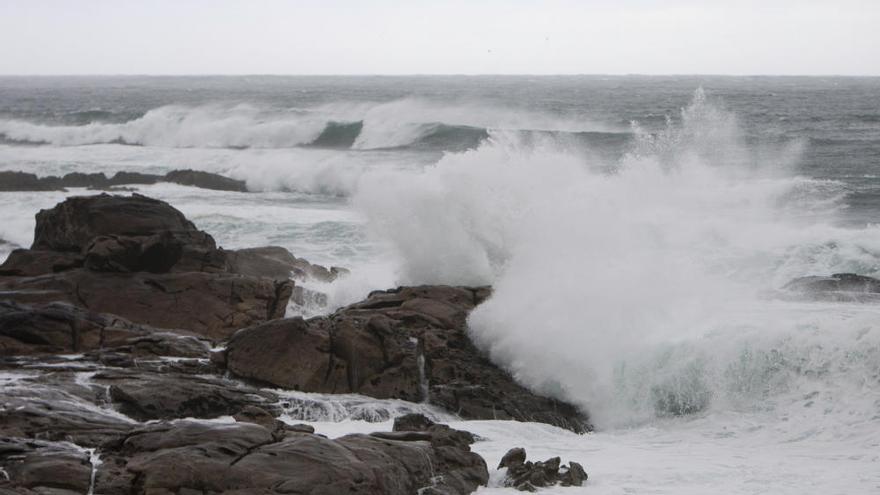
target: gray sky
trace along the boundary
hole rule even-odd
[[[443,1],[265,0],[0,0],[0,74],[401,74],[448,73],[611,74],[632,73],[655,74],[835,74],[880,75],[880,0],[744,0],[740,1],[652,0]]]

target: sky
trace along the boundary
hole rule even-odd
[[[67,74],[665,74],[880,75],[880,0],[742,0],[738,1],[688,0],[476,0],[410,1],[302,0],[0,0],[0,75]]]

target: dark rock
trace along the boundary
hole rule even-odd
[[[587,480],[588,476],[583,467],[577,462],[572,461],[569,463],[569,467],[560,477],[560,484],[563,486],[582,486],[583,482]]]
[[[71,197],[48,210],[41,210],[37,215],[34,241],[31,249],[83,252],[98,236],[124,235],[129,236],[148,236],[163,232],[192,232],[197,230],[193,224],[185,218],[183,214],[167,203],[137,194],[128,197],[114,196],[103,194],[97,196]]]
[[[0,171],[0,191],[47,191],[64,190],[59,184],[53,184],[39,178],[34,174],[16,171]]]
[[[271,430],[276,428],[278,426],[279,422],[273,414],[262,408],[254,405],[247,405],[232,417],[237,421],[258,424]],[[310,434],[314,432],[314,427],[308,427],[311,428]]]
[[[576,462],[571,462],[569,466],[561,465],[560,457],[554,457],[542,462],[534,462],[526,461],[525,449],[515,448],[507,452],[499,464],[499,469],[507,468],[504,485],[509,487],[513,487],[520,491],[534,492],[541,488],[555,485],[570,486],[582,486],[583,482],[587,480],[587,475],[582,466]]]
[[[498,466],[498,470],[505,467],[508,468],[521,465],[525,462],[526,458],[526,454],[525,449],[521,448],[513,448],[508,451],[502,458]]]
[[[117,371],[107,371],[96,374],[92,380],[109,386],[109,396],[122,413],[140,421],[194,417],[207,419],[236,414],[248,406],[258,406],[272,408],[277,399],[276,395],[251,387],[220,379],[190,375],[170,373],[148,374]]]
[[[411,413],[395,418],[394,421],[392,431],[425,431],[436,424],[424,415],[417,413]]]
[[[102,195],[87,197],[74,197],[38,214],[33,249],[16,251],[0,269],[0,289],[8,299],[26,303],[62,301],[158,327],[190,330],[214,339],[226,338],[236,329],[283,316],[293,290],[293,283],[286,278],[274,280],[258,274],[239,274],[229,268],[226,251],[217,248],[211,236],[199,230],[178,211],[166,203],[138,195],[125,197]],[[281,248],[271,248],[274,256],[291,255]]]
[[[23,378],[16,384],[5,383],[2,392],[3,414],[0,414],[0,437],[17,437],[49,441],[66,441],[89,448],[120,441],[136,423],[124,418],[105,404],[101,404],[95,390],[79,384],[72,377],[68,380],[43,383],[37,378]]]
[[[591,428],[583,414],[570,404],[535,395],[516,383],[510,375],[494,365],[471,342],[466,331],[466,316],[480,296],[485,298],[485,290],[458,287],[423,286],[372,293],[367,300],[339,310],[331,316],[306,320],[296,318],[274,321],[238,331],[229,341],[226,353],[227,368],[234,374],[289,389],[325,393],[356,393],[382,399],[396,398],[416,402],[425,400],[454,412],[466,419],[510,419],[549,423],[579,432]]]
[[[0,354],[5,355],[85,352],[100,349],[107,351],[124,352],[135,356],[158,355],[188,357],[208,357],[208,343],[195,337],[179,333],[169,333],[149,326],[136,324],[114,315],[95,312],[63,302],[54,302],[46,304],[25,305],[6,300],[0,303]]]
[[[154,174],[148,174],[137,172],[131,172],[119,171],[107,181],[111,185],[125,185],[138,184],[147,185],[154,184],[162,180],[162,176]]]
[[[285,428],[290,431],[302,433],[314,434],[316,429],[312,426],[307,424],[295,424],[293,425],[286,425]]]
[[[794,279],[783,287],[784,291],[815,299],[839,301],[880,301],[880,279],[849,273],[838,273],[827,277],[823,276],[811,276]]]
[[[431,486],[446,494],[467,494],[488,481],[488,473],[480,456],[461,448],[439,448],[426,441],[389,440],[367,435],[350,435],[334,440],[311,434],[292,432],[280,437],[260,425],[243,422],[227,424],[180,421],[146,425],[131,432],[118,449],[101,453],[104,463],[98,473],[95,493],[157,494],[164,493],[300,493],[321,494],[356,493],[366,495],[410,495]]]
[[[227,251],[227,260],[229,272],[245,275],[272,278],[278,280],[287,280],[291,278],[304,281],[311,280],[322,282],[331,282],[341,275],[348,273],[347,269],[336,267],[327,268],[293,256],[286,248],[275,246],[242,249],[233,251]]]
[[[17,249],[12,251],[0,268],[0,276],[23,276],[27,277],[59,272],[84,266],[85,257],[79,253],[73,252],[63,252],[43,250]]]
[[[9,299],[30,303],[44,303],[48,301],[62,301],[102,313],[113,313],[143,324],[163,328],[184,329],[215,340],[224,339],[240,328],[283,316],[291,290],[291,283],[219,273],[192,272],[160,274],[138,273],[101,273],[84,270],[71,270],[56,274],[38,277],[13,279],[0,279],[0,291],[9,291],[4,295]]]
[[[241,192],[247,192],[246,182],[229,178],[216,174],[201,171],[191,170],[175,170],[165,175],[164,179],[165,181],[183,185],[215,190]]]
[[[0,474],[0,490],[5,483],[20,488],[35,490],[31,492],[9,492],[12,493],[36,493],[45,494],[72,493],[83,494],[89,491],[92,468],[89,454],[70,445],[10,437],[0,437],[0,465],[5,475]]]
[[[228,191],[247,192],[246,182],[237,180],[211,173],[191,170],[175,170],[165,175],[161,175],[136,172],[120,171],[109,178],[103,173],[85,173],[77,172],[69,173],[60,178],[55,176],[39,177],[34,174],[18,171],[0,171],[0,191],[49,191],[66,190],[63,188],[87,188],[95,190],[119,190],[113,188],[120,185],[147,185],[163,182],[167,182],[208,189]]]
[[[102,173],[89,173],[74,172],[64,175],[60,180],[61,187],[66,187],[83,188],[92,186],[93,187],[99,187],[109,185],[107,177]]]

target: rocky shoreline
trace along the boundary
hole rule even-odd
[[[73,197],[38,215],[32,247],[13,251],[0,270],[0,493],[105,494],[274,493],[469,494],[490,479],[484,460],[470,449],[474,436],[433,422],[441,417],[538,421],[583,433],[591,429],[587,416],[570,404],[532,394],[485,357],[467,337],[466,315],[492,293],[488,287],[409,286],[372,293],[363,301],[318,318],[283,318],[290,300],[307,296],[298,281],[313,279],[329,282],[346,273],[345,269],[309,264],[278,246],[226,251],[169,204],[140,195],[114,196]],[[312,394],[340,397],[341,408],[351,419],[398,420],[393,431],[329,439],[296,422],[313,420],[325,413]],[[376,398],[370,406],[344,402],[363,396]]]

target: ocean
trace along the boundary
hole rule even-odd
[[[363,299],[370,290],[413,284],[493,285],[495,294],[469,316],[470,335],[495,361],[532,389],[570,401],[589,411],[597,431],[583,436],[535,423],[450,421],[484,438],[472,447],[493,467],[509,447],[524,446],[532,459],[557,455],[583,463],[591,479],[583,488],[550,488],[542,493],[627,494],[841,494],[880,493],[880,307],[877,303],[794,301],[779,290],[795,277],[846,272],[880,276],[880,78],[797,77],[495,76],[351,77],[137,77],[0,77],[0,170],[21,170],[42,176],[78,172],[204,170],[246,181],[250,193],[220,192],[169,184],[135,186],[143,194],[168,201],[226,248],[280,245],[311,262],[350,268],[349,277],[314,288],[328,294],[329,306],[288,308],[288,314],[315,315]],[[1,192],[0,259],[16,246],[31,245],[35,213],[85,189],[62,192]],[[320,433],[331,435],[388,427],[341,414],[310,418]],[[490,485],[479,493],[507,493],[511,490]]]

